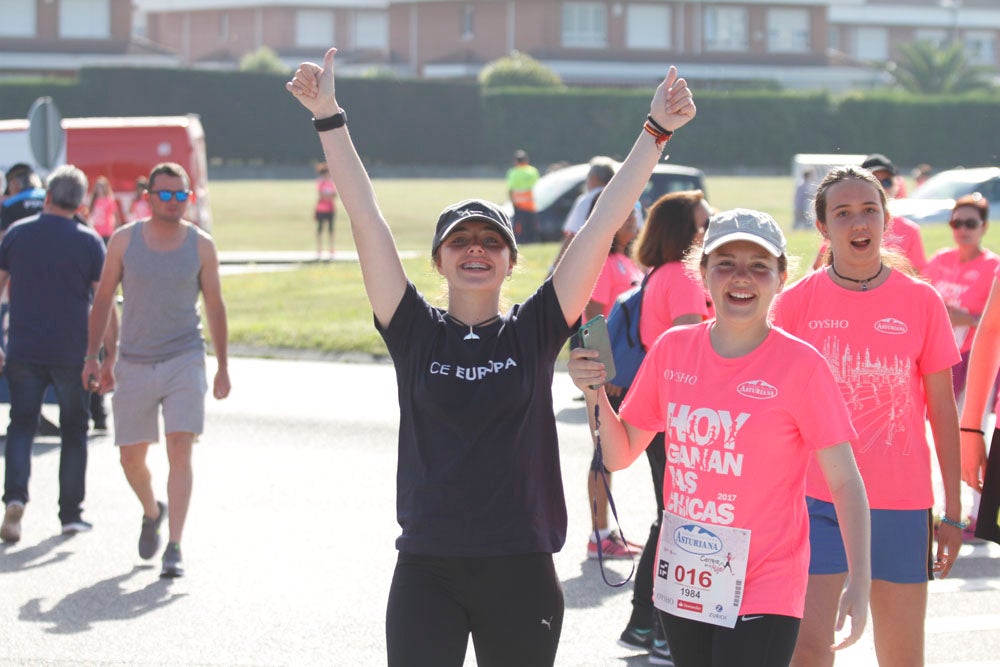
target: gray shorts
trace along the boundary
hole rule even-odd
[[[204,430],[206,382],[205,351],[197,350],[159,363],[149,364],[131,362],[120,359],[116,362],[114,373],[116,384],[112,399],[116,446],[159,441],[159,409],[162,405],[164,433],[189,432],[199,436]]]

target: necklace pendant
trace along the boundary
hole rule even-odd
[[[467,341],[472,340],[480,340],[480,336],[475,333],[472,326],[470,325],[468,334],[465,335],[463,339]]]
[[[861,291],[867,291],[868,287],[868,281],[862,281],[861,286]]]

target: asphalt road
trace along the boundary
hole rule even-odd
[[[171,582],[158,579],[159,563],[139,560],[136,549],[141,510],[123,478],[110,437],[96,435],[91,442],[85,517],[96,525],[92,532],[69,538],[60,537],[56,514],[58,439],[42,438],[36,443],[31,491],[20,544],[0,547],[0,665],[385,665],[383,628],[385,601],[395,557],[394,491],[396,418],[394,377],[390,365],[244,359],[232,359],[233,394],[225,402],[209,399],[207,432],[195,452],[195,492],[184,541],[187,576]],[[554,391],[570,520],[567,547],[555,558],[568,605],[557,665],[646,665],[646,659],[616,646],[615,641],[628,617],[631,586],[616,590],[604,585],[595,562],[584,558],[589,520],[584,482],[591,450],[582,408],[566,375],[558,372]],[[942,667],[1000,665],[1000,547],[968,546],[949,580],[933,583],[927,625],[927,664]],[[641,542],[653,517],[652,489],[643,458],[632,468],[615,475],[614,488],[626,535]],[[844,653],[837,664],[863,667],[875,664],[870,629],[861,644]],[[156,489],[165,490],[166,457],[161,446],[150,451]],[[627,565],[613,564],[611,574],[626,575]],[[470,648],[467,666],[476,664]]]

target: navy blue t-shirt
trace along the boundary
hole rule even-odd
[[[484,556],[558,552],[564,544],[567,522],[551,388],[555,361],[570,332],[550,280],[545,282],[538,291],[495,323],[475,329],[479,340],[464,340],[470,330],[449,320],[442,309],[431,306],[410,283],[387,329],[378,327],[395,364],[400,408],[399,449],[397,476],[397,518],[403,532],[395,544],[400,551],[425,555]]]
[[[75,220],[48,214],[43,214],[16,223],[7,230],[0,245],[0,269],[10,274],[10,321],[7,350],[7,358],[14,361],[74,367],[82,366],[87,347],[88,319],[92,297],[92,285],[99,280],[105,257],[104,242],[90,227]]]

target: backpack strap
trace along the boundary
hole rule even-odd
[[[641,284],[640,289],[641,294],[636,315],[637,320],[636,325],[636,331],[639,332],[639,328],[641,324],[642,306],[644,298],[644,293],[647,283],[653,274],[664,265],[661,264],[651,269],[644,277]],[[638,341],[636,341],[644,353],[648,351],[646,347],[642,342],[641,335],[637,333]],[[626,312],[626,318],[628,318],[627,310]],[[629,345],[633,344],[631,340]]]

